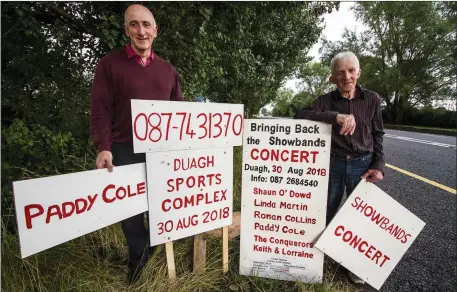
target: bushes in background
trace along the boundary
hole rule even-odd
[[[404,113],[402,124],[405,125],[416,126],[429,127],[444,128],[455,129],[457,126],[457,112],[448,110],[443,107],[436,108],[428,107],[424,107],[420,109],[414,108],[410,109]],[[386,123],[386,114],[383,110],[383,118]]]

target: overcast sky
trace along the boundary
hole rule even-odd
[[[362,30],[363,26],[360,22],[357,22],[353,13],[350,9],[354,4],[354,2],[340,2],[340,7],[338,11],[334,10],[331,14],[326,14],[323,16],[325,27],[321,35],[321,36],[325,36],[328,40],[333,41],[341,40],[341,36],[343,32],[345,27],[352,29]],[[318,51],[321,46],[321,42],[319,39],[319,42],[313,46],[308,54],[308,56],[314,57],[316,61],[319,57]],[[284,87],[298,93],[297,79],[291,79],[286,82]]]

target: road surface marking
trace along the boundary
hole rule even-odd
[[[456,149],[456,145],[442,143],[431,141],[418,139],[400,136],[388,134],[385,134],[384,137],[385,137],[402,140],[414,142],[431,145],[443,147],[452,148]]]
[[[393,169],[410,176],[414,178],[418,179],[425,182],[442,189],[449,192],[453,194],[457,194],[457,193],[456,189],[454,189],[438,183],[436,182],[423,177],[407,171],[392,165],[388,164],[386,164],[386,166]]]

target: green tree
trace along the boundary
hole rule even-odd
[[[329,91],[331,91],[334,87],[328,80],[330,75],[330,71],[328,67],[319,62],[308,62],[301,66],[295,76],[299,79],[299,86],[300,92],[293,96],[292,92],[288,91],[279,91],[274,108],[272,112],[272,116],[282,116],[293,117],[298,109],[311,106],[315,99],[319,96],[324,94]]]
[[[244,103],[247,115],[256,112],[273,98],[282,80],[293,72],[311,46],[317,39],[321,30],[318,24],[318,17],[337,6],[334,2],[320,3],[272,3],[204,2],[145,2],[155,15],[159,29],[159,35],[153,46],[158,55],[171,62],[180,74],[183,91],[187,99],[193,100],[195,96],[203,95],[213,102]],[[4,121],[19,117],[33,123],[40,123],[54,130],[70,131],[85,141],[88,136],[89,91],[95,66],[101,57],[115,48],[125,45],[128,40],[123,32],[123,12],[130,2],[2,2],[2,94],[5,117]]]
[[[291,117],[293,114],[291,104],[292,104],[293,96],[293,91],[289,90],[278,90],[277,95],[274,102],[274,107],[271,112],[272,117]]]
[[[304,2],[268,3],[248,3],[241,5],[231,2],[226,2],[222,7],[216,17],[218,21],[213,28],[212,32],[216,41],[216,46],[221,46],[220,55],[215,65],[223,72],[222,76],[216,75],[209,82],[209,98],[218,102],[241,103],[245,105],[247,117],[257,112],[276,97],[276,93],[283,80],[293,74],[301,63],[306,62],[306,53],[317,40],[321,29],[317,25],[318,21],[315,3]],[[228,13],[235,17],[225,17]]]
[[[409,109],[418,105],[429,105],[435,100],[456,98],[455,80],[456,76],[455,42],[456,40],[455,25],[452,21],[452,6],[434,2],[358,2],[354,9],[357,17],[367,26],[367,30],[361,34],[354,32],[346,31],[344,35],[344,41],[336,42],[326,42],[322,49],[323,55],[323,62],[328,63],[330,59],[336,52],[349,49],[360,56],[362,72],[360,83],[368,88],[377,92],[381,95],[385,103],[389,121],[401,124],[404,113]]]
[[[329,82],[330,72],[330,67],[325,65],[320,62],[309,62],[300,67],[297,75],[296,76],[299,80],[300,92],[305,92],[312,96],[316,97],[324,94],[333,89],[335,87]]]

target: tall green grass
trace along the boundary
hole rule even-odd
[[[127,283],[127,270],[126,266],[127,252],[126,242],[119,223],[83,236],[24,259],[20,258],[18,235],[13,227],[16,221],[13,206],[6,204],[2,212],[2,243],[1,256],[2,264],[1,277],[2,291],[116,291],[308,291],[356,291],[356,287],[349,284],[338,265],[329,259],[325,261],[324,284],[309,284],[242,276],[238,274],[239,260],[239,237],[229,242],[229,273],[224,276],[222,272],[222,243],[220,239],[210,238],[207,242],[207,260],[205,270],[196,273],[192,272],[193,246],[193,237],[187,238],[174,242],[174,248],[177,278],[173,283],[169,281],[164,246],[159,246],[148,263],[139,281],[130,287]],[[241,147],[234,147],[234,211],[240,211],[242,155]],[[12,194],[1,194],[4,199]]]

